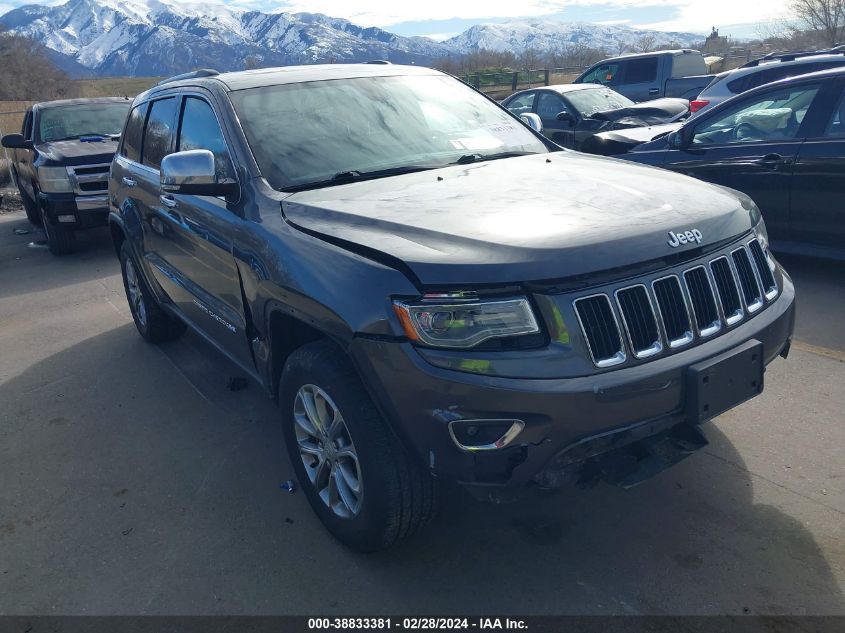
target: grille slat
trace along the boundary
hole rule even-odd
[[[763,285],[763,289],[767,299],[771,300],[777,295],[778,291],[777,285],[771,269],[768,264],[768,260],[759,241],[754,238],[748,245],[758,272],[759,278]]]
[[[672,276],[656,280],[653,284],[653,288],[657,302],[658,309],[663,321],[664,329],[669,346],[673,348],[682,346],[692,341],[691,327],[686,305],[678,277]]]
[[[742,305],[737,286],[729,261],[726,257],[721,257],[711,262],[710,266],[713,273],[726,322],[729,325],[739,322],[743,317]]]
[[[644,358],[659,353],[662,348],[657,320],[646,287],[641,285],[618,290],[616,295],[629,343],[636,358]]]
[[[731,255],[735,265],[746,307],[750,313],[754,312],[761,308],[763,304],[763,300],[762,291],[756,277],[748,252],[745,248],[734,250]]]
[[[636,359],[642,359],[659,354],[665,347],[676,349],[692,343],[698,337],[704,339],[740,322],[777,296],[779,289],[763,245],[755,238],[728,253],[719,254],[712,260],[652,281],[650,286],[640,283],[575,299],[573,305],[594,364],[601,368],[625,363],[628,349]]]
[[[684,277],[693,308],[693,315],[699,334],[704,337],[714,334],[721,329],[721,325],[714,293],[706,270],[702,265],[684,272]]]
[[[575,301],[576,312],[589,348],[595,364],[600,367],[605,367],[624,362],[625,354],[620,331],[609,298],[602,294],[579,299]]]

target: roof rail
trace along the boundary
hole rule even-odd
[[[370,60],[366,62],[367,64],[386,65],[391,65],[391,62],[386,60]]]
[[[200,69],[195,71],[179,74],[162,80],[155,85],[158,86],[181,80],[216,76],[220,74],[217,70],[211,69]]]
[[[808,50],[784,52],[772,52],[758,59],[750,61],[738,67],[745,68],[756,67],[761,63],[775,60],[782,61],[793,61],[796,59],[827,54],[845,54],[845,43],[828,49],[824,49],[808,51]]]

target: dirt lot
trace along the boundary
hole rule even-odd
[[[774,362],[767,371],[765,394],[705,426],[711,445],[671,470],[630,491],[601,486],[591,491],[572,490],[498,507],[476,503],[460,490],[446,489],[441,517],[426,532],[388,552],[370,556],[351,554],[326,535],[302,497],[279,489],[293,474],[283,449],[277,410],[254,383],[239,392],[225,388],[237,371],[194,335],[158,348],[143,343],[132,325],[107,230],[84,234],[79,252],[60,260],[32,243],[41,236],[13,231],[30,228],[20,211],[0,217],[0,613],[33,614],[452,614],[845,614],[845,335],[840,321],[845,311],[845,265],[800,259],[784,260],[798,285],[799,319],[791,358]]]

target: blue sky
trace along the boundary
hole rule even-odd
[[[703,33],[709,32],[711,26],[717,26],[722,34],[740,38],[753,38],[759,35],[762,26],[786,18],[787,0],[643,0],[426,0],[415,2],[397,0],[223,0],[228,5],[266,11],[311,11],[348,19],[363,26],[378,26],[402,35],[418,35],[433,36],[439,39],[458,33],[479,22],[500,22],[517,19],[536,20],[580,21]],[[0,0],[0,12],[27,2],[21,0]],[[65,0],[47,0],[47,4],[60,4]],[[163,0],[176,3],[180,0]]]

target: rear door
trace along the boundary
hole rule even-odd
[[[731,103],[707,113],[692,121],[692,141],[685,149],[667,152],[665,167],[700,179],[734,188],[749,195],[760,207],[773,237],[786,235],[789,229],[789,195],[794,164],[804,136],[805,125],[821,86],[819,80],[775,88],[736,99]]]
[[[828,247],[845,248],[845,81],[841,78],[830,82],[833,89],[825,101],[830,107],[818,112],[818,125],[800,148],[793,175],[789,219],[790,239],[817,244]]]
[[[245,315],[238,272],[233,253],[233,235],[243,221],[221,197],[174,194],[163,194],[157,185],[151,207],[154,211],[151,221],[157,276],[185,317],[235,361],[252,371],[254,367],[248,344]],[[218,181],[236,181],[235,171],[225,138],[208,96],[203,93],[183,94],[174,111],[176,126],[172,151],[206,149],[214,154]]]
[[[660,58],[656,55],[647,57],[630,59],[620,63],[620,71],[622,75],[621,85],[615,89],[633,101],[640,102],[655,99],[661,95],[661,88],[659,80],[659,64]]]

